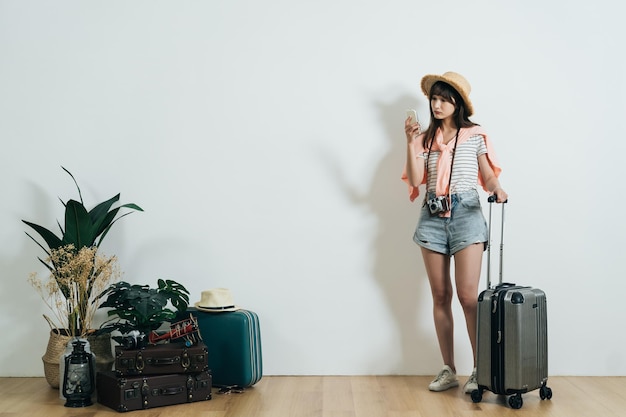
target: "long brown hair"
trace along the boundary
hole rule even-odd
[[[437,81],[431,88],[429,95],[430,123],[423,138],[423,147],[428,149],[434,139],[437,129],[441,126],[442,122],[441,120],[435,118],[430,103],[434,94],[442,97],[455,105],[455,110],[453,114],[453,120],[457,128],[465,128],[478,125],[477,124],[469,120],[465,103],[460,94],[450,85],[442,81]]]

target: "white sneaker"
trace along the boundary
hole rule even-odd
[[[466,382],[463,389],[466,394],[471,394],[473,391],[478,389],[477,379],[476,372],[476,368],[474,368],[472,373],[468,380]]]
[[[429,390],[438,392],[446,390],[458,386],[459,384],[458,380],[455,374],[452,370],[448,365],[444,365],[443,369],[439,373],[433,381],[429,385]]]

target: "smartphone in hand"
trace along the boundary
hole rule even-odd
[[[411,123],[418,123],[419,121],[416,110],[412,109],[407,109],[406,111],[407,117],[411,117],[412,120]]]

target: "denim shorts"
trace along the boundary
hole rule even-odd
[[[483,214],[479,199],[479,193],[475,190],[451,195],[451,217],[440,217],[436,215],[431,215],[428,207],[424,204],[421,209],[420,218],[413,237],[416,244],[432,251],[448,255],[453,255],[457,252],[473,244],[482,243],[486,249],[488,238],[488,231],[486,221]],[[428,193],[427,199],[435,197],[433,193]]]

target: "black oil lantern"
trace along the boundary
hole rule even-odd
[[[65,404],[66,407],[85,407],[93,404],[91,398],[95,389],[94,362],[92,354],[85,351],[85,347],[86,341],[78,339],[72,343],[73,349],[71,353],[65,357],[65,368],[63,378],[62,393],[67,400]]]

